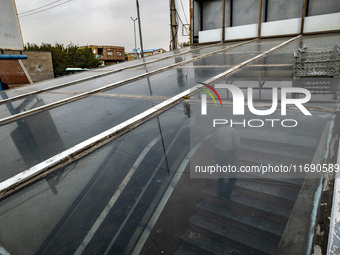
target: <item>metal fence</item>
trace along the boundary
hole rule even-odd
[[[333,48],[309,49],[306,45],[302,48],[299,48],[298,51],[294,53],[295,60],[294,63],[294,77],[298,78],[301,77],[320,77],[318,76],[327,77],[340,77],[340,46],[338,45]]]

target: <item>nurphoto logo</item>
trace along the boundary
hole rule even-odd
[[[311,98],[311,94],[309,90],[302,88],[285,87],[281,88],[281,96],[279,101],[279,91],[277,87],[272,88],[272,103],[270,109],[256,109],[254,105],[253,94],[253,88],[249,87],[247,90],[247,106],[249,111],[253,114],[259,116],[269,116],[275,112],[280,104],[281,116],[286,116],[288,107],[294,106],[301,111],[304,115],[308,116],[312,115],[303,104],[307,103]],[[212,93],[207,89],[210,89],[217,97],[221,106],[223,105],[221,98],[216,89],[227,89],[232,94],[233,102],[232,100],[233,111],[233,115],[241,116],[245,114],[245,96],[242,90],[237,86],[229,84],[217,84],[213,87],[210,85],[204,83],[200,83],[207,88],[199,88],[206,93],[201,95],[201,115],[207,115],[207,93],[213,100],[216,106],[217,105],[216,101]],[[230,124],[231,125],[239,125],[251,127],[261,127],[269,123],[273,128],[276,123],[280,123],[282,127],[294,127],[298,125],[297,120],[293,119],[251,119],[247,121],[245,119],[239,123],[232,120],[222,119],[213,119],[213,126]],[[293,98],[288,97],[293,94],[298,95]]]

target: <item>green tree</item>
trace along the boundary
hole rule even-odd
[[[92,49],[88,47],[84,47],[80,48],[77,46],[70,44],[67,48],[68,67],[92,68],[98,67],[101,63],[95,56],[92,52]]]
[[[44,43],[40,46],[33,44],[27,43],[25,46],[25,50],[40,51],[46,51],[51,52],[54,71],[54,77],[65,75],[66,74],[65,70],[69,67],[92,68],[97,68],[101,63],[95,56],[90,48],[86,47],[80,49],[77,45],[70,44],[66,47],[62,44],[56,43],[54,46],[48,43]]]

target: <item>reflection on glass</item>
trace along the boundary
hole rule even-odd
[[[166,254],[208,253],[219,254],[226,251],[232,254],[272,254],[286,248],[284,244],[292,236],[296,237],[297,229],[291,227],[296,219],[301,223],[297,231],[309,231],[310,219],[299,216],[311,209],[313,198],[301,202],[301,190],[305,192],[302,197],[307,198],[314,195],[318,185],[318,178],[294,178],[296,176],[253,176],[249,173],[245,176],[237,176],[229,198],[221,197],[218,193],[218,178],[193,178],[190,168],[194,164],[215,164],[211,127],[207,129],[205,124],[221,114],[230,119],[232,109],[228,105],[221,107],[209,104],[207,118],[202,119],[200,103],[195,102],[197,94],[193,99],[180,104],[91,154],[67,166],[0,202],[1,244],[11,254],[132,254],[156,254],[162,252]],[[320,162],[325,159],[323,154],[318,154],[319,148],[325,146],[322,136],[330,130],[327,123],[332,122],[332,114],[313,113],[311,121],[296,110],[291,110],[286,118],[298,118],[299,126],[293,129],[286,129],[280,125],[274,127],[255,128],[236,126],[240,137],[240,151],[236,165],[253,166],[263,164],[301,164],[305,162]],[[297,239],[302,250],[306,248],[303,243],[308,234]],[[254,118],[250,113],[246,113],[245,119]],[[24,239],[26,245],[17,246]]]
[[[150,100],[142,100],[126,98],[119,98],[91,96],[72,103],[72,105],[68,104],[22,118],[7,124],[0,126],[0,139],[1,143],[0,152],[2,156],[0,160],[1,164],[0,180],[3,181],[67,149],[106,130],[115,126],[156,104],[158,101]],[[44,101],[37,98],[26,109],[44,104]]]

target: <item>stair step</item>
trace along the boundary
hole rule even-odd
[[[247,196],[241,194],[237,194],[233,193],[230,200],[225,200],[221,198],[217,195],[217,190],[215,186],[210,186],[203,191],[203,199],[220,203],[225,204],[228,208],[232,208],[235,211],[247,212],[248,214],[260,216],[260,217],[283,224],[285,224],[289,218],[291,212],[291,208],[287,208],[282,205],[276,205],[271,203],[267,203],[263,200],[251,198]]]
[[[304,178],[269,178],[264,175],[260,178],[256,175],[250,173],[246,175],[249,178],[241,178],[244,180],[250,180],[254,182],[260,183],[264,185],[270,184],[271,185],[278,185],[280,188],[289,190],[294,191],[292,190],[296,190],[298,193],[304,181]]]
[[[311,161],[297,162],[292,162],[291,159],[282,157],[280,159],[268,158],[264,158],[253,156],[255,155],[248,156],[241,153],[237,160],[237,169],[240,170],[236,173],[239,177],[246,178],[257,178],[280,179],[305,179],[306,173],[300,171],[299,165],[303,165]]]
[[[291,164],[296,165],[303,165],[307,164],[312,161],[309,159],[304,159],[293,157],[288,157],[280,155],[265,154],[261,153],[257,153],[253,151],[241,150],[240,153],[238,160],[244,161],[243,162],[243,163],[239,165],[261,165],[259,164],[265,165],[269,164],[273,166],[278,166],[283,165],[281,166],[289,167]]]
[[[263,154],[268,155],[272,158],[280,158],[278,157],[289,159],[290,163],[293,160],[306,161],[310,161],[312,155],[310,155],[300,150],[297,151],[285,149],[278,149],[277,147],[254,144],[242,144],[241,147],[242,152],[247,152],[248,155],[250,151],[254,156],[260,156]]]
[[[248,254],[224,243],[213,239],[207,236],[201,235],[201,234],[195,237],[190,237],[192,232],[188,229],[185,234],[181,238],[182,243],[182,247],[176,253],[176,255],[189,255],[200,254],[198,255],[204,254],[227,255],[246,255]]]
[[[273,131],[267,130],[259,132],[260,131],[255,131],[252,129],[245,129],[240,131],[240,136],[244,139],[258,141],[270,143],[275,143],[277,147],[279,144],[286,145],[292,147],[301,147],[314,149],[318,146],[318,142],[315,138],[308,136],[289,134],[285,132],[277,130]],[[272,139],[275,138],[275,140]]]
[[[225,206],[220,204],[207,201],[201,201],[196,207],[198,213],[207,217],[224,223],[254,234],[275,241],[279,242],[285,228],[285,226],[276,222],[270,221],[261,217],[244,213],[240,213],[234,212]]]
[[[251,196],[256,198],[260,198],[271,202],[280,204],[284,204],[288,206],[293,206],[298,195],[298,191],[296,189],[290,190],[285,189],[281,189],[279,185],[273,183],[269,183],[265,184],[252,181],[253,180],[238,179],[235,185],[235,189],[234,190],[238,193]]]
[[[256,137],[255,136],[252,138],[241,138],[241,148],[244,146],[250,146],[254,148],[255,147],[260,149],[262,148],[271,149],[275,151],[289,152],[290,154],[295,153],[298,155],[301,155],[301,158],[309,158],[313,157],[316,148],[314,147],[308,146],[304,146],[304,144],[303,143],[298,145],[297,144],[293,145],[288,143],[284,143],[276,141],[276,139],[270,139],[260,140]],[[276,136],[271,136],[274,137]]]
[[[239,166],[258,166],[262,165],[263,167],[266,166],[276,167],[276,168],[280,169],[281,167],[287,171],[287,172],[277,172],[273,173],[273,175],[278,176],[282,178],[289,178],[295,175],[300,174],[298,172],[294,173],[293,165],[298,165],[308,163],[308,161],[306,161],[295,163],[289,158],[282,157],[278,159],[270,158],[256,157],[255,155],[249,156],[242,154],[238,157]],[[268,173],[262,174],[262,172],[261,172],[257,174],[260,176],[258,177],[262,177],[264,175],[268,175],[272,173]],[[291,172],[289,172],[288,173],[289,168],[291,168]]]
[[[189,220],[191,228],[195,231],[202,231],[201,234],[208,235],[218,241],[226,243],[240,250],[253,254],[274,254],[278,246],[278,242],[275,242],[268,240],[262,238],[234,227],[227,225],[221,223],[203,216],[195,215]]]

